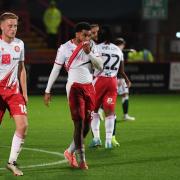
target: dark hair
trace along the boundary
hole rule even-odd
[[[85,22],[80,22],[81,23],[77,23],[75,26],[75,34],[77,32],[81,32],[83,30],[91,30],[91,27],[89,23]]]
[[[102,26],[99,32],[99,41],[102,42],[108,43],[113,42],[113,36],[110,26],[106,25],[104,26]]]
[[[115,45],[120,45],[124,44],[125,46],[126,43],[124,39],[122,38],[116,38],[114,42]]]
[[[0,15],[0,23],[6,20],[7,19],[17,19],[18,21],[18,16],[13,13],[9,12],[6,12]]]

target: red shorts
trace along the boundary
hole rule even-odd
[[[19,94],[14,94],[11,89],[5,89],[0,87],[0,122],[1,124],[2,120],[4,114],[7,108],[9,111],[11,116],[16,115],[25,115],[27,114],[26,109],[26,104],[24,99],[22,95],[23,94],[17,93]]]
[[[104,110],[114,112],[115,110],[116,101],[117,97],[117,78],[115,77],[103,77],[101,76],[96,79],[95,80],[95,111],[96,113],[102,104]]]
[[[92,112],[94,111],[95,101],[95,93],[93,85],[90,83],[91,84],[87,84],[73,83],[71,86],[69,94],[69,103],[72,119],[75,121],[79,121],[79,120],[91,122],[92,116]]]

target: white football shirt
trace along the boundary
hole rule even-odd
[[[68,71],[68,82],[73,83],[73,82],[82,83],[88,83],[92,82],[93,77],[92,76],[92,64],[90,59],[89,58],[88,54],[87,54],[81,49],[73,61]],[[66,68],[69,62],[69,59],[76,48],[77,46],[71,40],[69,41],[59,47],[55,61],[56,64],[63,65],[64,65]],[[94,54],[98,56],[96,47],[92,44],[91,45],[91,50]]]
[[[0,39],[0,86],[3,86],[10,87],[15,85],[18,84],[18,67],[19,61],[24,61],[24,44],[22,40],[15,38],[14,39],[11,43],[8,43]]]
[[[99,76],[110,77],[116,77],[119,70],[120,64],[120,62],[124,60],[123,54],[121,50],[117,46],[112,43],[108,44],[102,43],[98,45],[97,44],[98,51],[101,56],[101,57],[103,60],[104,65],[103,66],[103,71],[101,71],[101,72],[96,69],[95,68],[94,75],[95,77]]]

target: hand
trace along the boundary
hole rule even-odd
[[[132,87],[131,86],[131,82],[128,80],[126,83],[128,88]]]
[[[118,86],[121,86],[122,84],[122,80],[120,79],[119,78],[117,82]]]
[[[83,47],[84,52],[87,54],[89,54],[91,50],[90,45],[90,43],[88,42],[84,42]]]
[[[49,93],[45,93],[44,96],[44,104],[47,106],[49,106],[49,104],[51,100],[51,94]]]

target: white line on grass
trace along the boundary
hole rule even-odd
[[[48,163],[44,163],[31,165],[23,166],[19,166],[24,169],[27,168],[33,168],[38,167],[51,166],[65,163],[66,162],[68,161],[64,159],[59,161]],[[32,151],[45,153],[55,155],[61,157],[65,158],[64,157],[64,155],[62,153],[50,151],[40,149],[32,148],[25,148],[25,147],[22,149]],[[0,168],[0,170],[5,170],[5,168]],[[5,147],[9,147],[7,146],[2,146]]]

